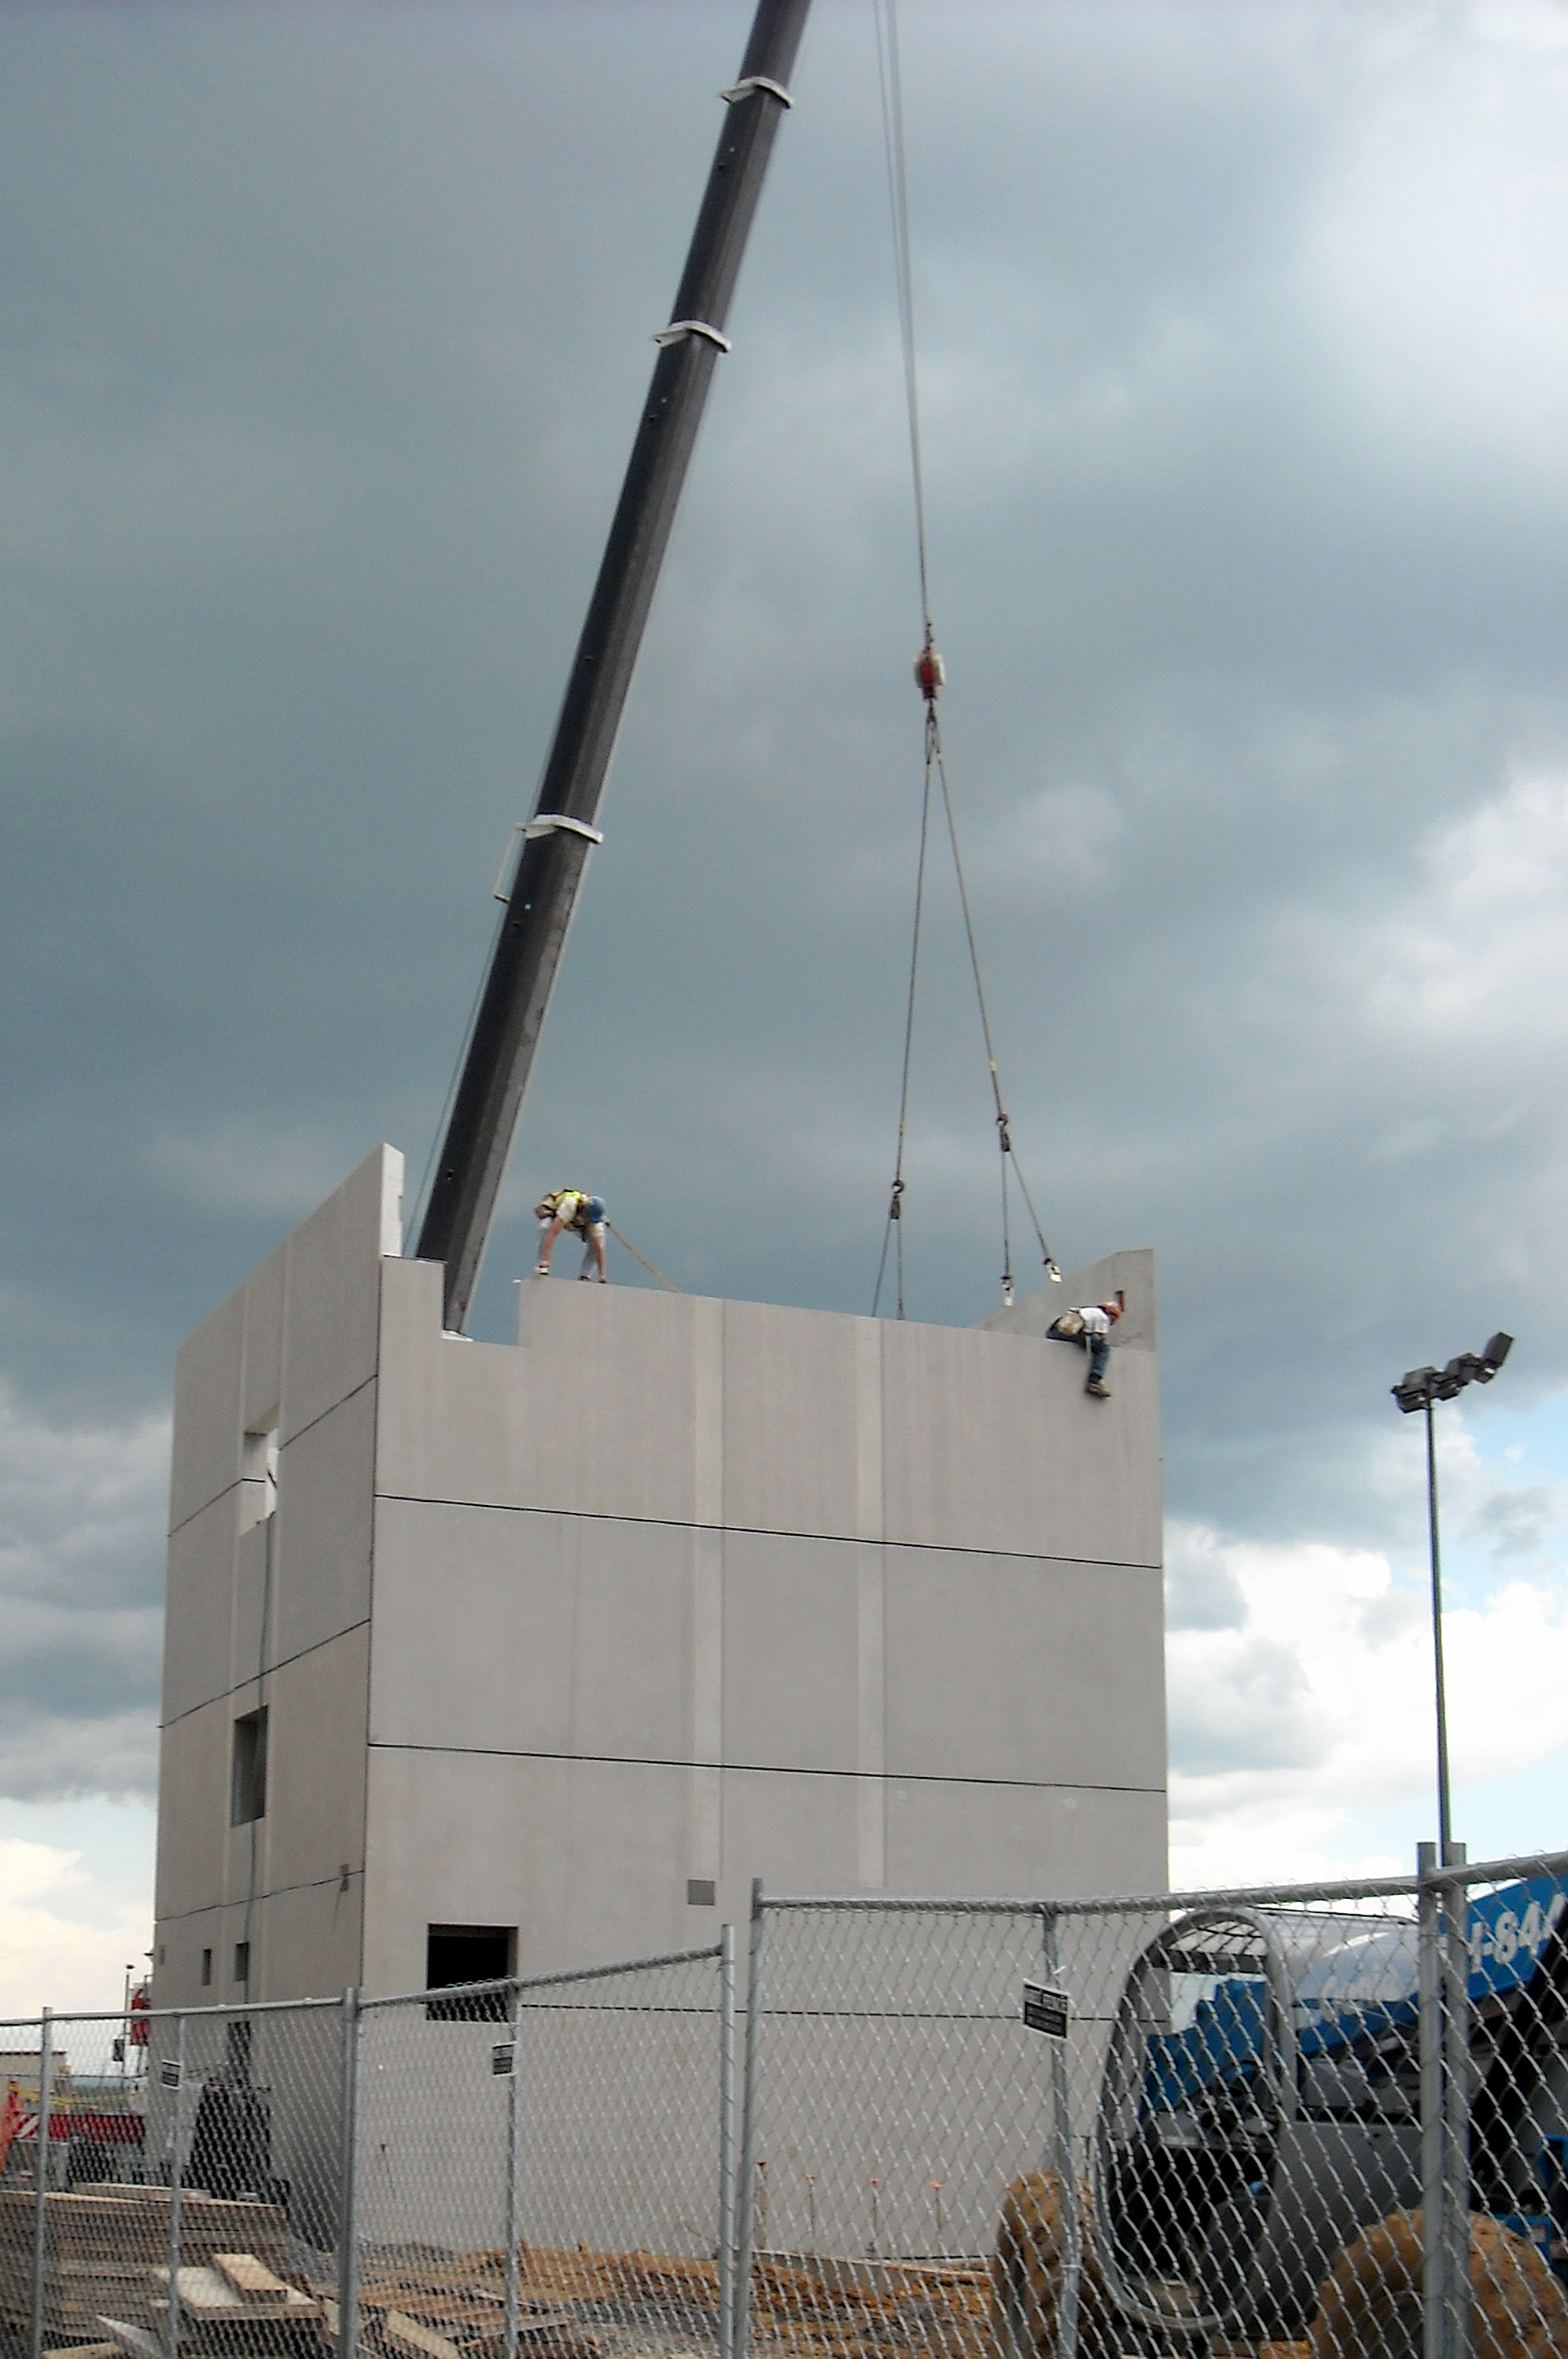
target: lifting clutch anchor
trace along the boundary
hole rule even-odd
[[[926,642],[913,667],[916,682],[928,704],[934,704],[941,689],[946,684],[945,667],[929,634]]]

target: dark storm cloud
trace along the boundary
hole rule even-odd
[[[1564,56],[1548,13],[1094,8],[908,8],[904,35],[935,608],[952,679],[945,721],[1018,1140],[1063,1264],[1147,1241],[1161,1254],[1170,1498],[1183,1516],[1263,1539],[1408,1538],[1410,1501],[1386,1472],[1390,1378],[1510,1326],[1516,1398],[1563,1383],[1562,890],[1568,882],[1568,718],[1560,670],[1568,490],[1560,448]],[[489,929],[489,883],[532,788],[651,356],[748,12],[713,6],[7,12],[0,25],[4,449],[15,494],[0,524],[0,721],[6,777],[4,1354],[22,1428],[108,1462],[165,1402],[173,1345],[381,1135],[423,1163]],[[811,31],[633,699],[478,1322],[498,1332],[539,1185],[591,1180],[628,1234],[684,1284],[760,1298],[868,1308],[889,1178],[919,789],[912,544],[869,21],[823,4]],[[996,1295],[990,1104],[950,885],[937,880],[917,1053],[908,1234],[915,1315],[969,1321]],[[156,1594],[156,1514],[84,1558],[67,1485],[11,1585],[101,1633],[20,1625],[40,1721],[0,1771],[48,1791],[81,1728],[114,1784],[153,1677],[135,1617]],[[1210,1767],[1293,1724],[1289,1663],[1262,1647],[1236,1720],[1182,1739]],[[1199,1630],[1233,1626],[1218,1567],[1182,1609]],[[1540,1520],[1508,1492],[1490,1517],[1503,1546]]]

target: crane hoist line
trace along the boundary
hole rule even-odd
[[[909,437],[914,522],[923,642],[913,670],[924,704],[924,768],[895,1165],[872,1308],[877,1316],[892,1255],[896,1316],[906,1317],[904,1236],[905,1164],[911,1067],[933,778],[940,790],[982,1032],[1000,1156],[1002,1302],[1008,1307],[1014,1299],[1009,1191],[1009,1169],[1030,1217],[1048,1280],[1061,1280],[1014,1146],[1003,1093],[941,731],[938,701],[947,673],[937,647],[931,609],[909,231],[902,87],[896,0],[874,0],[883,124]]]
[[[600,834],[595,821],[626,699],[714,367],[730,347],[724,326],[779,121],[791,105],[789,82],[811,0],[759,0],[737,81],[722,93],[726,112],[669,324],[654,334],[659,354],[544,768],[533,818],[526,826],[475,1006],[415,1250],[419,1258],[443,1264],[443,1321],[451,1332],[464,1327],[585,866]]]

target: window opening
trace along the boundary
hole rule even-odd
[[[234,1722],[233,1742],[231,1824],[238,1826],[256,1821],[266,1815],[267,1709],[264,1707]]]
[[[245,1433],[242,1461],[242,1498],[241,1530],[246,1530],[271,1516],[276,1512],[278,1487],[279,1447],[278,1411],[269,1411],[266,1421]]]
[[[235,1983],[248,1984],[250,1973],[250,1941],[243,1940],[235,1943],[234,1957],[234,1979]]]
[[[203,1987],[211,1986],[212,1979],[212,1964],[213,1953],[211,1948],[203,1948],[201,1954],[201,1983]]]
[[[507,1978],[515,1973],[517,1929],[494,1926],[431,1925],[428,1928],[426,1988],[432,1991]],[[455,2021],[506,2021],[508,2014],[507,1993],[495,1991],[444,2000],[427,2001],[427,2019]]]

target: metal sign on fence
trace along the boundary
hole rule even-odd
[[[1071,2011],[1069,1996],[1065,1991],[1032,1982],[1025,1981],[1020,2013],[1025,2027],[1055,2039],[1065,2040],[1069,2036]]]

